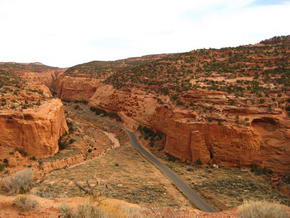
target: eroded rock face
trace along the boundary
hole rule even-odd
[[[234,48],[199,50],[186,53],[164,55],[157,58],[150,57],[132,60],[127,59],[110,62],[97,61],[75,66],[67,70],[59,80],[57,88],[59,97],[65,100],[88,101],[90,106],[117,113],[125,121],[125,125],[131,128],[136,128],[140,125],[145,125],[153,129],[163,132],[166,136],[164,151],[186,161],[194,163],[198,160],[205,164],[211,163],[234,166],[249,166],[254,164],[278,172],[286,172],[290,170],[290,135],[289,104],[289,86],[287,82],[289,69],[282,67],[290,58],[284,54],[289,53],[289,36],[257,44]]]
[[[52,88],[53,84],[57,77],[63,73],[66,69],[64,68],[60,68],[48,66],[40,63],[25,63],[5,62],[0,62],[0,70],[5,70],[17,74],[20,78],[21,76],[22,80],[27,82],[30,84],[42,85],[46,85],[47,87]]]
[[[84,77],[79,77],[61,76],[57,81],[55,87],[56,85],[56,90],[58,94],[58,97],[64,100],[73,101],[88,101],[89,98],[95,93],[97,84],[99,84],[99,80],[97,79],[92,79]]]
[[[128,89],[118,90],[109,85],[98,83],[95,86],[95,92],[92,96],[93,87],[84,90],[78,98],[62,89],[62,96],[70,96],[70,100],[84,100],[86,96],[92,95],[89,101],[89,105],[95,107],[118,113],[129,128],[137,128],[140,124],[149,126],[154,129],[161,131],[166,135],[166,141],[164,147],[164,151],[184,161],[188,161],[193,163],[199,160],[205,164],[212,163],[229,166],[250,166],[254,164],[281,173],[290,171],[290,147],[289,143],[290,137],[289,131],[290,127],[286,114],[281,113],[271,114],[266,114],[255,110],[249,111],[233,110],[233,114],[239,113],[240,117],[248,117],[250,125],[246,126],[229,123],[225,123],[219,124],[215,122],[196,122],[196,118],[200,115],[188,110],[174,107],[171,103],[159,104],[155,96],[136,89]],[[73,83],[79,87],[88,87],[86,82],[80,85],[81,78],[77,83],[66,82],[71,85],[69,90],[77,90],[77,87],[73,88]]]
[[[49,99],[37,108],[27,109],[22,112],[10,111],[0,111],[0,146],[9,146],[21,149],[31,156],[40,157],[48,157],[58,152],[58,139],[68,130],[64,115],[64,110],[63,105],[59,99]]]
[[[205,164],[212,163],[229,166],[249,166],[253,164],[270,169],[276,172],[286,172],[290,170],[290,161],[289,157],[290,153],[289,138],[289,123],[285,122],[286,114],[272,115],[267,115],[274,118],[263,118],[264,114],[258,114],[254,112],[248,115],[252,121],[251,125],[247,127],[231,124],[219,124],[215,122],[199,122],[193,121],[197,115],[192,112],[172,107],[170,104],[164,105],[159,104],[153,95],[147,94],[138,90],[117,90],[108,85],[99,85],[95,93],[89,101],[89,106],[98,107],[110,111],[118,112],[126,120],[126,125],[131,128],[135,128],[140,124],[149,126],[154,129],[161,131],[166,135],[166,141],[164,147],[164,151],[184,161],[188,161],[193,163],[199,160]]]

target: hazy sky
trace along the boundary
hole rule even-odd
[[[207,48],[211,47],[218,48],[259,42],[259,41],[273,36],[290,34],[290,0],[104,0],[100,1],[96,0],[0,0],[0,61],[31,62],[41,62],[48,65],[66,67],[94,60],[111,60],[157,53],[182,52],[200,48]]]

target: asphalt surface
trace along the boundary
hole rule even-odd
[[[161,171],[188,199],[194,206],[203,211],[210,212],[216,212],[217,210],[206,202],[199,194],[189,187],[189,185],[169,168],[164,164],[159,161],[154,155],[143,148],[138,141],[135,134],[131,131],[125,130],[130,138],[131,144],[134,148]]]
[[[122,129],[128,134],[132,147],[133,147],[144,157],[156,167],[175,185],[191,203],[193,205],[197,208],[203,211],[210,212],[217,212],[218,210],[213,207],[206,202],[197,192],[190,188],[190,186],[181,178],[176,174],[168,167],[157,159],[153,154],[149,152],[141,145],[137,139],[135,134],[134,133],[115,122],[108,120],[100,118],[96,118],[98,119],[109,123]]]

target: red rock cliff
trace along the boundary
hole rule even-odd
[[[63,105],[59,99],[50,99],[37,108],[27,109],[22,112],[10,111],[0,111],[0,146],[9,146],[18,148],[28,153],[28,155],[38,157],[48,157],[58,152],[58,139],[67,131],[67,127],[64,115]]]
[[[61,76],[56,82],[55,87],[56,85],[56,90],[58,94],[58,97],[64,100],[73,101],[88,101],[89,98],[95,93],[97,84],[99,84],[99,80],[97,79],[92,79],[84,77],[79,77]]]
[[[248,166],[254,164],[280,172],[286,172],[290,170],[290,122],[288,114],[290,109],[289,102],[289,66],[289,36],[282,37],[255,45],[242,46],[234,48],[196,50],[191,52],[158,56],[152,56],[114,61],[95,61],[75,66],[69,69],[60,77],[57,90],[59,97],[66,100],[75,100],[88,101],[90,106],[97,107],[118,113],[129,127],[136,128],[139,124],[148,126],[166,134],[164,151],[185,161],[194,162],[198,160],[204,163],[214,163],[235,166]]]
[[[135,128],[140,124],[147,125],[166,134],[166,141],[164,151],[185,161],[195,162],[199,160],[203,163],[213,163],[231,166],[249,166],[254,164],[271,169],[277,172],[288,172],[290,169],[289,122],[283,122],[286,118],[286,114],[271,115],[263,114],[248,114],[251,125],[247,127],[228,123],[222,124],[195,121],[197,115],[193,112],[188,111],[175,108],[168,104],[164,106],[158,103],[154,95],[146,94],[139,90],[117,90],[108,85],[99,85],[95,93],[89,101],[89,105],[105,109],[111,111],[118,112],[126,121],[128,126]]]

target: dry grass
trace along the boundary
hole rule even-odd
[[[110,203],[108,204],[102,204],[97,206],[96,204],[91,202],[92,201],[88,201],[75,207],[71,207],[66,205],[61,205],[59,209],[62,218],[108,218],[112,217],[119,218],[142,218],[149,217],[144,214],[143,215],[144,209],[132,207],[126,205]]]
[[[13,202],[14,205],[18,207],[21,211],[29,211],[34,209],[38,206],[38,202],[36,200],[29,198],[31,197],[24,196],[20,196],[16,198],[15,199]]]
[[[279,204],[265,201],[248,201],[250,202],[246,202],[238,208],[238,216],[241,218],[288,218],[290,217],[290,213],[286,208],[286,207]]]
[[[151,208],[142,207],[122,201],[114,199],[106,199],[100,203],[96,202],[91,199],[87,199],[84,203],[77,205],[61,205],[59,209],[62,218],[90,218],[88,217],[109,218],[113,217],[116,218],[190,218],[194,216],[188,210],[184,210],[168,208],[150,207]]]
[[[146,210],[136,205],[129,204],[118,200],[114,200],[110,199],[112,200],[106,200],[102,202],[101,207],[107,213],[109,217],[124,218],[144,218],[149,216],[144,216],[147,214],[144,214],[145,211]]]
[[[148,208],[147,210],[143,211],[144,217],[157,218],[190,218],[194,216],[188,211],[185,211],[177,210],[173,208],[160,208],[157,207],[153,208]]]
[[[25,169],[20,171],[19,171],[15,174],[4,178],[0,180],[0,185],[1,189],[10,194],[27,193],[32,187],[33,171],[30,169]]]
[[[59,209],[61,213],[61,217],[64,218],[107,218],[108,216],[98,207],[90,203],[86,202],[77,206],[77,208],[72,208],[65,205],[62,205]]]

